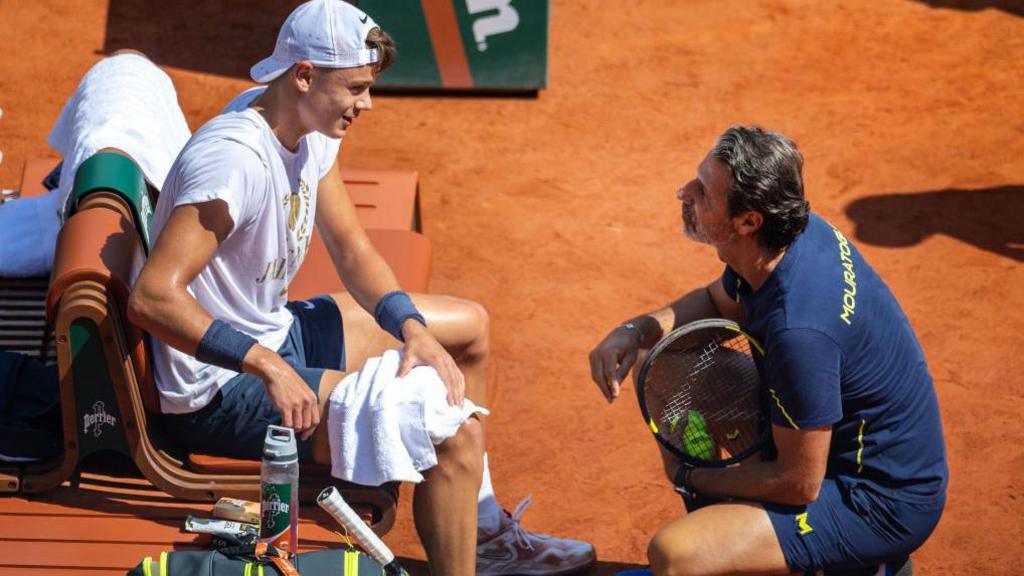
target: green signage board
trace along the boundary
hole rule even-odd
[[[547,84],[547,59],[549,0],[358,0],[358,6],[372,16],[385,31],[392,35],[398,48],[398,61],[376,84],[381,87],[410,89],[470,89],[530,91],[545,88]]]

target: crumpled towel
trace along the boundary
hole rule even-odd
[[[427,366],[414,367],[408,375],[400,379],[396,376],[401,357],[400,350],[387,350],[382,357],[368,359],[361,371],[347,375],[333,391],[329,399],[328,426],[332,465],[332,476],[362,485],[377,486],[390,481],[422,482],[421,472],[437,465],[437,458],[434,446],[453,436],[466,420],[475,414],[488,415],[488,411],[466,398],[462,407],[448,405],[446,388],[434,369]]]
[[[147,58],[136,54],[126,53],[106,58],[95,64],[85,75],[64,106],[48,137],[48,144],[63,156],[63,165],[59,184],[61,207],[72,189],[75,175],[80,164],[102,148],[117,148],[128,154],[138,164],[146,179],[158,189],[162,188],[170,167],[192,135],[177,100],[177,94],[170,77]]]
[[[117,148],[129,154],[139,166],[148,181],[159,189],[163,184],[170,167],[191,134],[177,100],[177,95],[170,77],[145,57],[134,54],[122,54],[102,59],[88,71],[64,106],[48,137],[49,145],[63,156],[63,164],[58,187],[41,197],[21,198],[0,204],[0,277],[30,277],[44,275],[50,271],[65,203],[73,186],[74,177],[80,164],[103,148]]]

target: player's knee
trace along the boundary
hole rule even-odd
[[[488,312],[484,306],[474,301],[466,301],[466,305],[473,326],[474,342],[480,344],[486,349],[489,345],[490,321],[490,317]]]
[[[467,344],[463,356],[464,361],[484,360],[489,353],[490,316],[484,306],[476,302],[468,300],[460,300],[460,309],[461,323],[464,334],[464,340]]]
[[[442,473],[455,476],[467,476],[478,477],[482,475],[483,465],[483,456],[485,449],[485,442],[483,428],[480,422],[475,418],[470,418],[459,429],[454,436],[448,439],[438,448],[438,467]]]
[[[687,576],[701,574],[699,557],[692,548],[689,543],[683,539],[661,531],[653,537],[648,546],[648,558],[653,574],[660,576]]]

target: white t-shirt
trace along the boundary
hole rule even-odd
[[[275,351],[283,344],[293,319],[286,307],[288,285],[301,265],[313,232],[318,183],[335,162],[341,141],[314,132],[301,139],[294,153],[284,148],[261,115],[247,105],[266,88],[258,87],[244,92],[227,105],[224,111],[197,131],[171,167],[154,213],[153,234],[157,241],[175,207],[221,199],[226,203],[234,226],[205,267],[187,289],[207,312]],[[204,407],[237,372],[199,362],[192,356],[153,339],[153,354],[155,374],[164,413],[189,413]]]

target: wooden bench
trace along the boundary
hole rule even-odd
[[[55,328],[65,437],[65,454],[61,461],[27,465],[16,476],[8,469],[0,470],[0,482],[14,482],[23,493],[45,492],[72,478],[80,461],[98,451],[111,450],[127,454],[150,482],[174,497],[193,500],[212,500],[222,496],[257,498],[259,483],[259,462],[185,453],[149,422],[160,410],[144,334],[127,320],[125,308],[131,284],[146,258],[134,211],[114,193],[102,190],[86,198],[61,231],[46,304],[48,319]],[[361,214],[379,223],[417,223],[415,173],[391,174],[359,170],[350,187]],[[412,230],[396,229],[366,230],[373,244],[392,266],[404,290],[426,292],[429,282],[431,250],[429,240]],[[336,484],[380,533],[388,530],[394,521],[397,487],[370,488],[343,483],[331,478],[328,466],[303,466],[301,498],[308,501],[325,485]],[[321,240],[315,236],[310,251],[289,292],[293,300],[343,290]],[[26,167],[26,178],[41,178],[53,165],[35,162]],[[387,221],[384,217],[386,200],[397,197],[406,199]],[[402,186],[392,191],[388,183]]]

